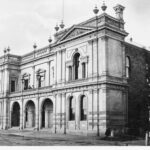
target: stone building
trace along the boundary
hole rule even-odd
[[[96,135],[104,135],[107,129],[113,130],[116,134],[125,132],[127,128],[131,129],[144,130],[146,119],[147,111],[146,107],[147,103],[148,81],[148,67],[150,63],[149,56],[149,52],[143,48],[136,46],[132,43],[125,42],[125,38],[128,34],[125,30],[123,16],[124,6],[118,5],[114,7],[116,14],[116,18],[111,16],[104,12],[100,15],[58,32],[54,35],[55,41],[47,46],[40,49],[36,49],[36,45],[34,46],[35,50],[22,56],[18,56],[7,53],[0,58],[0,128],[4,130],[16,127],[19,130],[25,130],[29,129],[38,130],[48,130],[54,133]],[[141,120],[143,124],[137,124]]]

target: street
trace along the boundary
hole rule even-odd
[[[48,133],[50,132],[46,132],[38,131],[40,132],[32,131],[12,131],[9,130],[5,131],[0,131],[0,146],[113,146],[111,145],[118,146],[135,146],[144,146],[144,140],[140,139],[142,140],[127,140],[123,141],[119,140],[114,140],[97,137],[82,136],[72,135],[54,134]]]

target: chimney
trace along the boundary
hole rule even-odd
[[[125,8],[125,7],[119,4],[117,4],[114,8],[114,9],[116,13],[116,18],[122,20],[123,20],[123,12]]]

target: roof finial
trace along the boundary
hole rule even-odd
[[[57,23],[55,27],[56,33],[59,29],[59,27]]]
[[[105,1],[103,1],[103,5],[101,7],[102,11],[105,12],[107,8],[106,4],[105,6]]]
[[[33,46],[35,52],[35,49],[36,51],[37,45],[35,42]]]
[[[52,39],[50,34],[48,41],[51,45]]]
[[[62,19],[60,26],[60,27],[62,30],[65,26],[63,21]]]
[[[95,8],[93,10],[94,14],[97,15],[99,11],[99,8],[98,10],[97,5],[95,5]]]
[[[10,50],[10,47],[8,46],[7,51],[9,54]]]

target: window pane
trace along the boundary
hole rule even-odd
[[[72,68],[73,67],[69,66],[69,81],[72,80]]]
[[[27,90],[28,88],[28,79],[25,79],[24,82],[24,90]]]
[[[11,82],[11,92],[15,92],[15,81],[13,79]]]
[[[84,62],[82,65],[82,78],[85,78],[86,76],[86,64]]]

